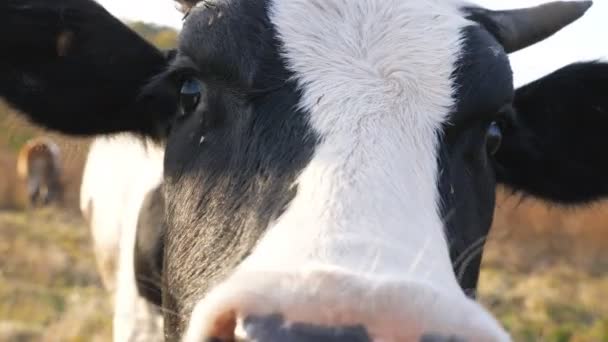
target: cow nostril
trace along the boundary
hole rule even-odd
[[[237,328],[236,337],[238,341],[290,342],[370,342],[371,340],[364,326],[326,327],[302,323],[292,323],[286,322],[281,315],[273,315],[269,316],[251,316],[242,321],[242,326]]]
[[[240,341],[235,334],[238,325],[236,316],[233,311],[227,311],[217,317],[213,324],[210,328],[210,334],[205,334],[205,338],[201,341],[208,342],[217,342]],[[183,341],[199,341],[199,338],[187,338]]]
[[[420,338],[420,342],[467,342],[466,339],[461,338],[457,336],[447,336],[435,334],[425,334]]]

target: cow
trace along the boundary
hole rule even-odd
[[[61,177],[60,149],[58,145],[50,139],[41,137],[28,140],[19,151],[17,163],[17,174],[21,184],[25,185],[27,196],[27,207],[45,206],[53,202],[60,202],[63,196],[63,188]]]
[[[149,194],[157,191],[162,178],[163,149],[148,139],[130,134],[116,134],[111,136],[96,138],[91,144],[83,172],[80,199],[80,208],[90,227],[96,261],[103,285],[108,292],[113,303],[113,337],[115,341],[162,341],[162,319],[159,306],[142,296],[139,283],[148,278],[148,273],[138,272],[134,265],[136,254],[136,238],[142,244],[145,240],[136,237],[138,229],[144,232],[155,231],[147,226],[154,224],[145,213],[149,211],[147,203]],[[150,284],[148,288],[157,288],[160,284]]]
[[[128,132],[155,139],[165,146],[162,189],[164,204],[162,243],[162,278],[161,295],[166,340],[215,341],[250,340],[275,341],[510,341],[510,335],[472,295],[477,285],[481,254],[459,258],[470,249],[481,250],[492,221],[497,185],[517,192],[564,205],[579,206],[607,197],[608,160],[605,155],[608,100],[608,63],[588,61],[571,64],[515,90],[508,55],[545,39],[581,17],[592,6],[590,1],[555,2],[524,9],[493,11],[459,0],[210,0],[184,4],[185,19],[177,50],[167,54],[148,44],[92,0],[4,0],[0,5],[0,95],[35,123],[75,136]]]

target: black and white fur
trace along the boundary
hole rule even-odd
[[[90,226],[95,257],[104,287],[109,293],[113,305],[112,329],[114,341],[163,341],[162,317],[156,301],[151,301],[145,289],[160,288],[160,282],[152,282],[150,269],[141,269],[135,261],[141,259],[141,247],[148,232],[153,233],[156,226],[154,217],[163,212],[149,206],[151,194],[156,192],[162,179],[163,167],[163,149],[152,142],[131,134],[119,134],[106,137],[98,137],[91,143],[83,173],[80,196],[80,207]],[[153,243],[157,242],[158,237],[151,237]]]
[[[163,186],[165,199],[162,304],[165,309],[165,333],[168,340],[200,341],[210,337],[229,339],[246,331],[251,317],[279,314],[284,321],[326,327],[363,326],[371,339],[409,341],[427,333],[454,334],[471,341],[506,341],[510,338],[488,312],[465,294],[476,287],[480,258],[482,245],[491,223],[497,183],[555,202],[577,204],[600,199],[607,194],[604,127],[608,105],[608,64],[593,61],[569,66],[515,91],[508,59],[494,29],[469,4],[454,0],[204,0],[188,12],[177,53],[165,55],[145,43],[89,0],[60,0],[59,11],[38,0],[30,0],[31,7],[19,7],[14,0],[0,6],[0,32],[25,31],[20,37],[7,37],[8,49],[0,54],[0,94],[38,123],[76,135],[129,131],[157,138],[166,143]],[[76,35],[65,56],[54,56],[56,35],[68,30]],[[21,26],[35,19],[35,27]]]

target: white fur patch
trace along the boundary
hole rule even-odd
[[[235,275],[263,273],[304,274],[330,268],[335,272],[354,275],[353,286],[367,285],[372,292],[390,280],[409,292],[390,296],[394,301],[408,304],[397,317],[415,318],[415,313],[434,313],[418,317],[417,324],[441,331],[453,331],[456,324],[452,317],[463,315],[476,322],[486,322],[478,328],[486,332],[487,341],[505,341],[507,335],[482,307],[466,299],[454,276],[440,212],[438,186],[438,138],[454,104],[454,85],[451,77],[461,51],[461,29],[469,24],[459,11],[461,2],[440,0],[273,0],[270,7],[270,17],[283,44],[283,55],[302,90],[301,107],[309,116],[310,126],[321,139],[312,159],[297,180],[297,194],[283,215],[271,225],[252,253],[240,266]],[[216,309],[242,295],[242,299],[263,289],[247,281],[233,281],[229,279],[196,307],[189,335],[195,342],[205,328]],[[305,293],[292,290],[305,284],[279,282],[262,294],[269,299],[240,312],[244,314],[266,309],[289,310],[284,306]],[[313,286],[319,296],[339,297],[339,291]],[[354,306],[376,304],[360,302],[355,290],[349,301]],[[438,291],[440,297],[415,291],[426,286],[431,293]],[[379,295],[364,297],[371,300],[383,298]],[[222,291],[222,286],[230,286],[230,291]]]
[[[164,149],[149,143],[147,149],[141,138],[128,134],[122,134],[113,136],[96,138],[92,143],[85,166],[81,188],[81,210],[86,213],[92,203],[92,210],[90,221],[95,253],[105,287],[114,299],[114,308],[113,329],[114,341],[163,341],[162,318],[157,310],[143,298],[139,296],[136,283],[134,265],[134,251],[138,216],[145,195],[160,183],[162,178]]]
[[[460,52],[460,29],[467,24],[456,6],[444,1],[398,0],[278,0],[273,2],[271,18],[284,45],[284,55],[303,91],[301,106],[310,116],[310,124],[321,140],[312,160],[297,180],[298,193],[283,216],[273,224],[243,267],[271,270],[297,269],[310,264],[333,265],[355,272],[422,280],[460,291],[452,270],[439,209],[438,178],[438,137],[454,103],[452,75]]]

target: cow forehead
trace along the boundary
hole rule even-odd
[[[355,13],[370,14],[364,21],[380,23],[384,20],[392,20],[386,26],[393,30],[408,31],[411,44],[418,44],[419,48],[432,47],[428,45],[435,37],[438,31],[448,29],[448,35],[442,38],[447,39],[461,34],[457,31],[465,24],[465,3],[458,0],[406,0],[398,2],[387,2],[374,0],[336,1],[261,0],[207,0],[199,2],[188,14],[182,31],[180,48],[191,56],[209,63],[215,62],[216,56],[225,56],[240,53],[248,58],[260,56],[260,52],[273,47],[277,40],[268,41],[264,33],[276,30],[279,39],[284,33],[277,20],[279,8],[296,8],[305,12],[287,14],[291,22],[305,31],[307,26],[321,26],[324,30],[333,31],[341,29],[350,24],[349,17]],[[340,19],[329,23],[310,20],[319,15]],[[358,32],[345,31],[342,36],[356,43],[360,37],[352,36]],[[425,31],[422,37],[415,27],[422,27]],[[362,23],[360,28],[363,35],[368,28]],[[395,12],[404,19],[395,18]]]
[[[257,0],[248,1],[233,0],[202,1],[190,13],[184,25],[180,41],[180,53],[189,57],[203,74],[223,79],[237,79],[250,86],[258,81],[268,88],[268,80],[283,81],[291,75],[275,74],[278,70],[285,70],[285,45],[292,42],[284,39],[290,29],[299,30],[290,39],[308,40],[309,44],[303,44],[304,48],[314,49],[315,36],[342,30],[339,35],[343,41],[330,46],[328,58],[340,58],[331,51],[341,44],[358,44],[364,39],[385,33],[370,30],[369,23],[391,21],[385,25],[387,31],[403,31],[396,41],[377,39],[377,44],[370,43],[366,47],[393,53],[397,47],[406,50],[400,66],[410,64],[408,71],[413,83],[430,76],[423,73],[429,68],[418,68],[419,64],[434,60],[445,61],[457,56],[458,62],[451,65],[451,75],[443,75],[455,84],[456,113],[470,113],[490,111],[499,103],[509,102],[513,94],[512,75],[507,55],[497,41],[483,28],[467,19],[469,4],[455,0],[424,0],[389,2],[369,0],[339,1]],[[366,15],[371,11],[375,15],[362,18],[358,33],[348,29],[348,16],[358,12]],[[293,13],[277,15],[281,8],[285,9],[294,8]],[[324,22],[318,18],[319,13],[334,21]],[[280,20],[291,20],[290,25],[281,25]],[[295,65],[289,65],[292,72]],[[319,28],[311,30],[311,25]],[[453,44],[456,39],[461,44]],[[362,50],[361,54],[369,53]]]

